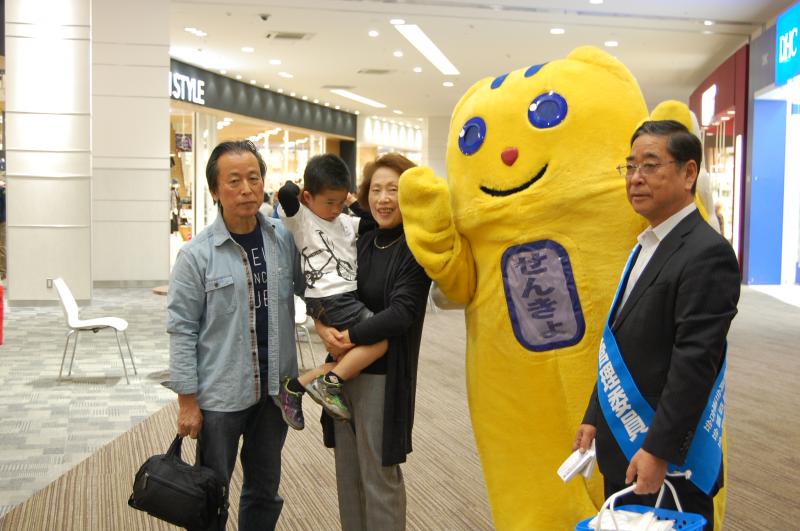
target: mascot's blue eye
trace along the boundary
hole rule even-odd
[[[541,129],[554,127],[563,121],[567,114],[568,110],[568,106],[566,100],[558,93],[551,91],[540,95],[535,98],[529,107],[528,112],[528,119],[533,126]]]
[[[459,149],[466,155],[471,155],[478,151],[485,139],[486,133],[486,125],[484,120],[479,117],[473,117],[466,122],[459,135],[458,141]]]

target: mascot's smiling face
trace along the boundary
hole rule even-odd
[[[630,136],[641,117],[646,115],[646,108],[636,81],[622,64],[602,50],[590,47],[582,47],[573,51],[567,58],[532,66],[480,81],[470,88],[455,108],[450,128],[447,156],[447,166],[455,217],[462,230],[479,227],[487,222],[496,223],[510,217],[524,233],[526,221],[535,222],[562,215],[565,209],[580,213],[580,200],[624,189],[624,184],[614,168],[626,158]]]

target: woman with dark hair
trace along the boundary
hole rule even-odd
[[[406,244],[398,200],[398,186],[400,175],[415,164],[401,155],[391,152],[366,165],[358,194],[358,203],[372,213],[378,228],[361,235],[357,242],[358,296],[375,315],[347,329],[339,331],[316,322],[317,330],[334,358],[338,359],[355,345],[370,345],[388,338],[388,349],[385,355],[363,370],[360,375],[344,383],[343,392],[350,405],[352,416],[351,422],[335,421],[323,414],[323,427],[326,446],[335,448],[337,486],[342,531],[400,531],[406,528],[406,493],[400,465],[412,450],[411,437],[413,423],[417,368],[422,329],[430,280],[415,260]]]

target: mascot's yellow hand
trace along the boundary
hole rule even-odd
[[[399,199],[403,220],[405,235],[412,253],[433,280],[437,282],[445,295],[453,301],[464,304],[468,303],[474,293],[476,282],[474,264],[468,243],[457,231],[453,220],[448,185],[446,181],[436,176],[429,167],[415,167],[404,172],[401,177],[399,187]]]

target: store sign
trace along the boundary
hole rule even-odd
[[[800,2],[778,17],[776,28],[776,70],[775,81],[776,85],[782,85],[800,73]]]
[[[202,105],[206,105],[204,97],[205,91],[205,81],[194,78],[183,74],[170,72],[170,94],[172,98]]]
[[[717,92],[717,86],[714,84],[701,94],[701,124],[705,127],[710,125],[714,118],[715,114],[715,100]]]

